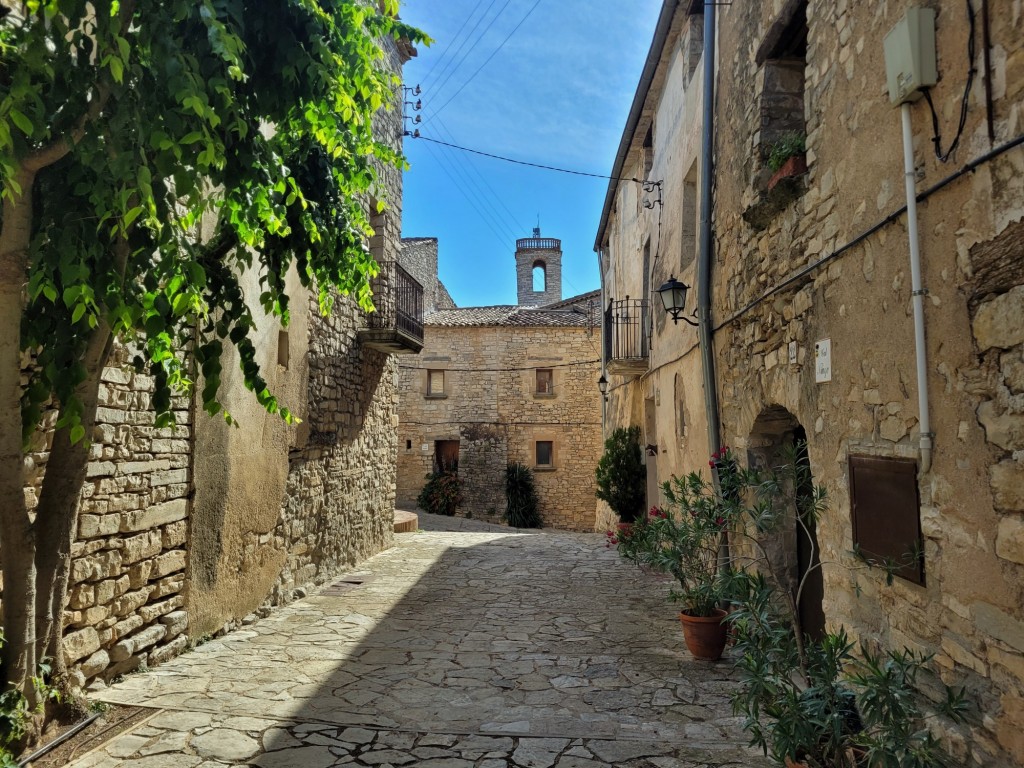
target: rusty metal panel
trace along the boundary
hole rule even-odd
[[[917,482],[917,462],[911,459],[850,455],[849,460],[852,528],[854,544],[868,561],[889,560],[902,565],[895,572],[897,576],[921,585],[925,584],[923,545],[920,518],[920,505]]]

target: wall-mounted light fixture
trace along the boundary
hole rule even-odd
[[[689,286],[677,280],[674,276],[670,276],[669,280],[660,287],[657,291],[661,298],[664,308],[672,317],[674,324],[681,320],[695,327],[699,323],[682,315],[684,308]],[[696,316],[696,308],[691,316]]]
[[[608,381],[603,373],[602,374],[598,381],[598,387],[601,394],[605,401],[609,400],[608,399],[607,390],[608,392]]]

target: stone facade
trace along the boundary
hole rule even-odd
[[[1024,151],[1007,145],[1019,139],[1024,95],[1024,20],[1019,12],[992,15],[991,72],[983,66],[981,30],[977,30],[977,72],[960,146],[945,165],[934,156],[931,114],[923,100],[911,106],[920,222],[931,424],[936,446],[930,468],[921,462],[907,232],[904,205],[900,114],[886,93],[882,40],[911,3],[773,2],[719,6],[716,156],[713,326],[723,440],[751,462],[770,460],[784,444],[806,437],[813,478],[829,492],[830,504],[817,529],[824,565],[824,611],[829,627],[842,626],[871,642],[935,653],[934,665],[948,683],[966,686],[976,711],[966,726],[944,728],[947,743],[958,765],[1024,766],[1024,501],[1022,373]],[[660,477],[706,466],[707,445],[696,338],[687,328],[670,326],[652,331],[650,374],[642,380],[614,377],[608,425],[643,424],[659,447],[678,439],[684,447],[667,466],[656,465]],[[851,455],[916,460],[924,577],[922,585],[863,571],[854,555]],[[963,2],[929,3],[936,10],[940,82],[932,90],[945,150],[954,135],[965,85],[967,37]],[[602,234],[606,290],[642,280],[634,253],[656,229],[628,203],[637,192],[615,184]],[[800,97],[808,171],[769,190],[771,134],[793,118],[793,97]],[[690,98],[662,74],[645,96],[646,111],[655,116],[653,177],[669,180],[688,176],[687,156],[665,151],[657,136],[673,101]],[[631,147],[623,176],[638,172],[643,137],[642,126],[623,140]],[[816,343],[829,340],[831,376],[816,376]],[[658,66],[667,73],[675,66],[671,35]],[[992,139],[988,136],[985,79],[992,85]],[[663,209],[667,221],[687,209],[674,202]],[[677,360],[671,381],[664,359]],[[972,173],[954,173],[976,160]]]
[[[445,286],[438,278],[438,242],[436,238],[401,238],[401,263],[424,288],[424,309],[425,315],[437,309],[452,309],[456,306]]]
[[[359,335],[371,318],[349,297],[338,296],[330,317],[321,316],[316,295],[302,288],[294,271],[286,277],[292,301],[290,326],[283,328],[276,319],[265,318],[254,334],[258,362],[272,392],[302,420],[293,427],[263,410],[244,387],[233,348],[225,352],[220,399],[238,426],[206,416],[199,404],[180,397],[173,402],[177,427],[156,430],[150,400],[154,382],[124,365],[131,355],[121,349],[104,373],[71,570],[64,651],[79,686],[102,681],[170,659],[202,637],[231,630],[391,545],[395,491],[397,400],[395,357],[360,344]],[[369,246],[379,263],[400,260],[402,176],[398,170],[381,167],[375,197],[389,204],[384,213],[373,217],[376,234]],[[30,467],[26,497],[33,507],[45,468],[52,433],[40,431],[26,462]],[[401,145],[401,109],[382,112],[374,126],[379,136],[398,151]],[[388,43],[392,66],[398,69],[412,50]],[[258,275],[242,275],[246,295],[259,296]],[[377,296],[378,304],[386,308],[389,297]]]
[[[437,311],[427,317],[425,348],[416,360],[402,361],[399,387],[401,391],[397,491],[399,500],[413,504],[437,460],[438,441],[457,441],[458,470],[465,487],[461,515],[501,523],[505,512],[504,477],[508,462],[520,462],[533,468],[544,525],[571,530],[595,531],[594,471],[601,451],[600,398],[595,384],[599,375],[599,333],[597,327],[597,295],[587,294],[574,305],[572,299],[550,308],[487,307]],[[538,466],[537,442],[550,443],[554,454],[550,466]],[[431,393],[427,385],[430,370],[443,377],[443,392]],[[551,391],[538,392],[538,369],[551,372]]]

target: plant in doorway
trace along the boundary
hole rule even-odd
[[[646,476],[640,440],[640,428],[635,426],[627,428],[618,428],[605,440],[605,450],[596,467],[596,495],[598,499],[605,501],[623,524],[631,524],[642,517],[646,502]]]
[[[755,743],[780,764],[813,768],[917,768],[946,765],[934,732],[941,716],[953,722],[961,721],[967,705],[963,694],[934,679],[928,681],[930,657],[907,650],[880,650],[865,643],[856,644],[841,627],[815,636],[803,626],[800,607],[804,589],[812,574],[823,566],[816,556],[794,574],[789,563],[779,562],[764,542],[795,520],[797,533],[814,542],[811,532],[827,505],[826,492],[812,483],[805,448],[797,444],[781,466],[765,469],[737,469],[729,475],[737,502],[730,527],[730,567],[722,573],[722,589],[733,609],[728,618],[736,629],[737,666],[741,674],[741,687],[732,699],[735,712],[745,717],[744,725]],[[924,691],[930,691],[936,700],[929,701]],[[882,567],[897,568],[898,562]]]
[[[534,478],[532,470],[524,464],[514,462],[508,464],[506,470],[506,499],[507,505],[505,517],[509,525],[516,528],[539,528],[543,526],[539,511],[539,501],[535,486]]]
[[[463,485],[458,475],[458,466],[455,462],[438,468],[430,474],[426,475],[427,482],[417,498],[417,503],[421,509],[428,513],[454,517],[456,510],[463,502]]]

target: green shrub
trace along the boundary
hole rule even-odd
[[[447,516],[454,516],[456,509],[463,501],[462,482],[458,477],[457,466],[442,468],[426,476],[427,482],[417,498],[417,502],[420,508],[429,513]]]
[[[598,463],[596,471],[596,496],[607,503],[623,522],[633,522],[643,514],[646,501],[646,471],[643,460],[640,442],[640,428],[635,426],[627,428],[617,428],[605,441],[605,451]]]
[[[507,507],[505,518],[509,525],[518,528],[542,528],[542,521],[539,512],[539,503],[532,470],[521,463],[509,463],[506,470],[506,493]]]

